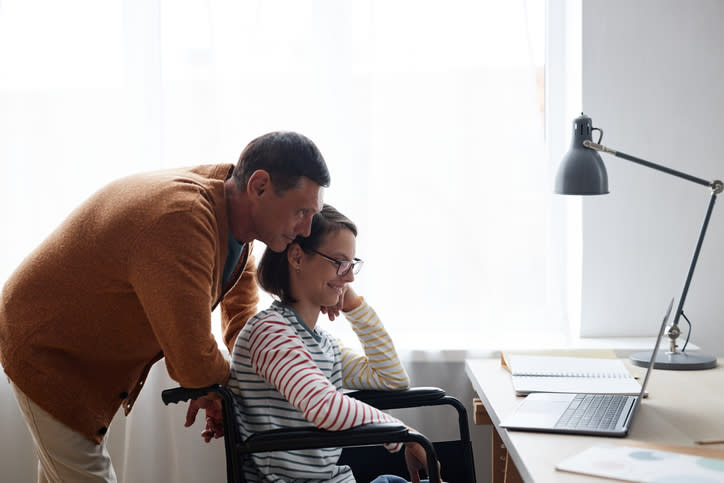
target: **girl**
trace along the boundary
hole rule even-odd
[[[298,237],[283,252],[277,253],[267,249],[259,262],[258,279],[262,288],[273,295],[277,301],[248,321],[237,338],[233,352],[229,388],[239,399],[241,411],[237,416],[244,438],[264,430],[313,425],[328,430],[342,430],[368,423],[400,421],[371,406],[344,395],[340,389],[403,389],[409,386],[408,376],[400,362],[391,339],[373,309],[348,286],[362,266],[362,260],[355,258],[356,227],[350,220],[328,204],[313,218],[310,235],[305,238]],[[336,465],[342,448],[327,448],[253,454],[244,469],[247,481],[355,482],[350,467]],[[341,311],[351,324],[363,347],[364,355],[355,353],[316,325],[320,312],[328,313],[331,319]],[[425,451],[416,443],[406,444],[406,460],[414,482],[419,482],[419,471],[425,464]],[[386,445],[388,450],[399,451],[401,444]],[[389,481],[383,475],[378,481]]]

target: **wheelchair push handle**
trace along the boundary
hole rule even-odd
[[[197,399],[211,393],[217,393],[225,397],[226,389],[220,385],[213,385],[208,387],[198,388],[189,388],[179,387],[168,389],[162,391],[162,399],[165,405],[172,403],[178,403]]]

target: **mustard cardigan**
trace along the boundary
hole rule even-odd
[[[258,300],[254,263],[247,243],[227,288],[221,286],[229,232],[224,185],[233,165],[223,164],[139,174],[115,181],[92,195],[22,262],[5,284],[0,298],[0,362],[8,376],[27,396],[61,422],[100,444],[115,413],[122,404],[128,415],[152,364],[164,356],[170,376],[184,387],[196,387],[226,383],[230,369],[211,331],[211,311],[229,291],[221,311],[224,338],[231,346],[244,323],[255,313]]]

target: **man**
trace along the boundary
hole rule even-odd
[[[222,325],[226,346],[232,346],[246,319],[255,314],[258,299],[253,258],[250,254],[253,240],[260,240],[273,250],[282,251],[298,235],[308,236],[313,215],[322,208],[322,187],[329,186],[329,173],[319,149],[308,138],[293,132],[274,132],[252,140],[242,153],[237,164],[210,165],[140,174],[113,182],[90,197],[21,263],[5,284],[0,301],[0,361],[10,380],[33,438],[39,461],[39,481],[116,481],[115,473],[103,440],[110,422],[121,404],[128,415],[152,365],[164,356],[169,375],[185,388],[226,383],[230,369],[211,332],[211,311],[222,301]],[[190,404],[187,421],[192,421],[199,407],[207,408],[207,417],[215,418],[220,403],[206,400]]]

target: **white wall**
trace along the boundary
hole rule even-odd
[[[716,0],[583,0],[583,109],[604,132],[603,144],[617,150],[689,173],[708,180],[724,179],[724,156],[721,142],[724,107],[724,2]],[[709,198],[710,189],[603,154],[609,175],[610,195],[586,198],[583,203],[582,335],[652,335],[671,295],[679,298]],[[708,352],[724,356],[724,223],[724,196],[714,210],[684,310],[694,325],[692,342]]]

